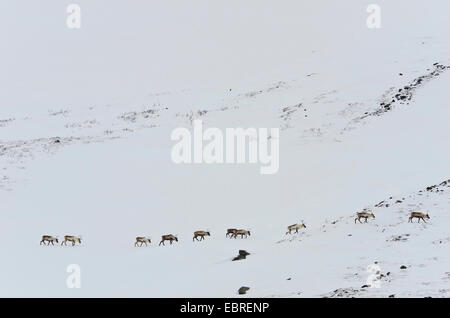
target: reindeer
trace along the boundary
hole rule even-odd
[[[170,234],[168,235],[163,235],[162,238],[161,243],[160,241],[159,245],[163,244],[165,246],[164,242],[166,241],[170,241],[171,246],[173,242],[174,241],[178,242],[178,240],[177,236]]]
[[[58,243],[59,243],[58,239],[59,238],[48,235],[44,235],[43,234],[42,239],[40,242],[40,246],[43,242],[45,246],[46,245],[50,245],[50,242],[53,246],[55,242]],[[44,243],[47,242],[47,244]]]
[[[194,240],[194,239],[198,241],[199,241],[198,237],[200,237],[200,241],[205,239],[205,236],[210,236],[210,232],[208,231],[195,231],[194,233],[193,242]]]
[[[419,224],[421,219],[422,220],[426,223],[425,219],[430,219],[430,216],[427,214],[420,212],[411,212],[411,214],[409,218],[408,223],[411,222],[412,224],[412,220],[415,218],[419,219],[418,220],[418,222]]]
[[[242,239],[245,236],[246,239],[249,235],[250,237],[250,231],[241,229],[234,231],[232,238],[233,236],[236,239],[238,235],[240,235]]]
[[[306,226],[303,221],[302,222],[298,224],[294,224],[287,227],[288,231],[287,230],[286,235],[292,233],[290,232],[295,230],[295,233],[298,233],[299,230],[303,228],[307,229],[306,228]]]
[[[226,237],[227,237],[229,236],[231,239],[232,237],[237,230],[238,229],[227,229]]]
[[[357,216],[355,219],[355,224],[357,220],[358,221],[361,223],[362,223],[360,219],[363,218],[365,219],[365,223],[367,223],[369,217],[370,219],[371,217],[375,219],[375,215],[373,213],[365,212],[359,212],[358,211]]]
[[[147,247],[149,245],[146,245],[151,243],[151,239],[146,237],[136,237],[135,247],[137,247],[137,244],[140,243],[139,247],[141,247],[144,243]]]
[[[77,243],[81,244],[81,236],[77,237],[75,236],[65,235],[64,237],[64,241],[62,241],[61,245],[66,245],[67,247],[67,242],[71,242],[73,247],[74,246],[76,242]]]

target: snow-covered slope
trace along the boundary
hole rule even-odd
[[[250,286],[249,297],[328,297],[449,296],[450,192],[450,150],[448,139],[450,64],[450,30],[447,15],[450,5],[442,0],[431,6],[419,1],[381,1],[383,28],[375,30],[366,28],[366,5],[359,1],[306,3],[295,1],[275,5],[269,1],[186,4],[125,4],[80,1],[84,20],[81,30],[65,29],[65,5],[56,2],[38,5],[30,2],[27,6],[8,1],[2,4],[1,33],[11,41],[2,53],[1,93],[0,124],[0,202],[0,252],[5,256],[0,266],[0,296],[123,297],[234,297],[239,286]],[[171,160],[171,131],[178,127],[192,128],[193,119],[202,119],[205,127],[280,127],[280,169],[276,175],[260,175],[258,165],[175,165]],[[38,245],[42,235],[83,235],[83,244],[73,247]],[[66,285],[68,264],[81,265],[81,289],[69,289]],[[367,267],[374,264],[380,267],[380,288],[365,288],[369,274]],[[251,237],[237,240],[225,238],[226,228],[250,228]],[[366,224],[354,223],[355,212],[370,207],[377,217]],[[408,223],[409,213],[415,209],[431,214],[427,224]],[[158,247],[161,234],[176,233],[181,241],[171,246]],[[286,235],[286,226],[304,220],[307,226],[299,235]],[[147,248],[134,248],[135,236],[152,236],[152,245]],[[194,230],[209,230],[212,235],[202,242],[191,242]],[[230,261],[242,248],[251,253],[244,261]],[[30,34],[35,27],[42,32]]]

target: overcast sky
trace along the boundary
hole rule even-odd
[[[306,70],[311,52],[328,52],[326,58],[333,58],[329,53],[370,43],[372,35],[366,26],[367,6],[371,1],[270,1],[266,0],[226,1],[130,1],[80,0],[76,2],[81,6],[81,29],[71,30],[66,27],[66,7],[73,2],[59,0],[43,1],[3,0],[0,4],[0,35],[1,39],[0,60],[0,100],[2,108],[47,108],[86,106],[128,101],[131,97],[178,88],[240,86],[256,81],[269,81],[282,80]],[[384,32],[397,32],[400,39],[404,30],[415,28],[417,36],[432,36],[429,31],[444,25],[446,15],[433,16],[437,12],[450,12],[450,4],[444,1],[432,6],[423,1],[378,1],[382,9],[382,26],[375,37],[383,37]],[[306,69],[292,69],[292,63]],[[420,10],[409,10],[410,6],[420,7]],[[298,63],[303,58],[305,63]]]

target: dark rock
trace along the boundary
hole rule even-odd
[[[391,294],[393,295],[389,295],[389,298],[395,298],[395,294]]]
[[[399,268],[402,269],[407,269],[407,266],[403,265]]]
[[[246,256],[251,254],[244,250],[239,250],[239,255],[241,255]]]
[[[246,256],[251,254],[244,250],[239,250],[239,255],[233,258],[232,261],[234,261],[246,259]]]
[[[238,294],[242,295],[247,293],[247,291],[251,288],[244,286],[240,287],[238,290]]]

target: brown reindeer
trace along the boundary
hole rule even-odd
[[[227,229],[226,237],[230,236],[228,237],[232,238],[234,234],[237,230],[238,229]]]
[[[194,240],[194,239],[198,241],[199,241],[198,237],[200,237],[200,241],[205,239],[205,236],[210,236],[210,232],[208,231],[198,231],[194,232],[193,242]]]
[[[240,235],[242,239],[245,236],[246,239],[249,235],[250,237],[250,231],[241,229],[239,229],[234,232],[232,237],[236,239],[238,235]]]
[[[67,245],[67,242],[71,242],[73,247],[74,246],[76,242],[77,243],[81,244],[81,237],[78,237],[69,235],[65,235],[64,237],[64,241],[62,241],[61,245]]]
[[[290,232],[295,230],[295,233],[298,233],[299,230],[303,228],[307,229],[306,228],[306,226],[303,221],[302,222],[298,224],[294,224],[287,227],[288,231],[287,230],[286,235],[292,233]]]
[[[162,238],[161,243],[160,241],[159,245],[163,244],[165,246],[164,242],[166,241],[170,241],[171,246],[173,242],[174,241],[178,242],[178,238],[175,236],[171,234],[168,235],[163,235]]]
[[[147,247],[149,245],[146,245],[151,243],[151,239],[146,237],[136,237],[135,247],[137,247],[137,244],[140,243],[139,247],[141,247],[144,243]]]
[[[43,235],[41,240],[40,242],[40,246],[43,242],[45,246],[46,245],[50,245],[50,242],[53,246],[55,242],[59,244],[58,239],[59,238],[48,235]],[[47,244],[44,243],[47,242]]]
[[[422,220],[426,223],[425,219],[430,219],[430,216],[427,214],[420,212],[411,212],[411,214],[409,218],[408,223],[411,222],[412,224],[412,220],[415,218],[419,219],[418,220],[418,222],[419,224],[421,219]]]
[[[362,223],[360,219],[363,218],[365,219],[365,223],[367,223],[369,217],[370,219],[371,217],[375,219],[375,215],[373,213],[365,212],[359,212],[358,214],[357,212],[357,217],[355,219],[355,224],[357,220],[358,221],[361,223]]]

